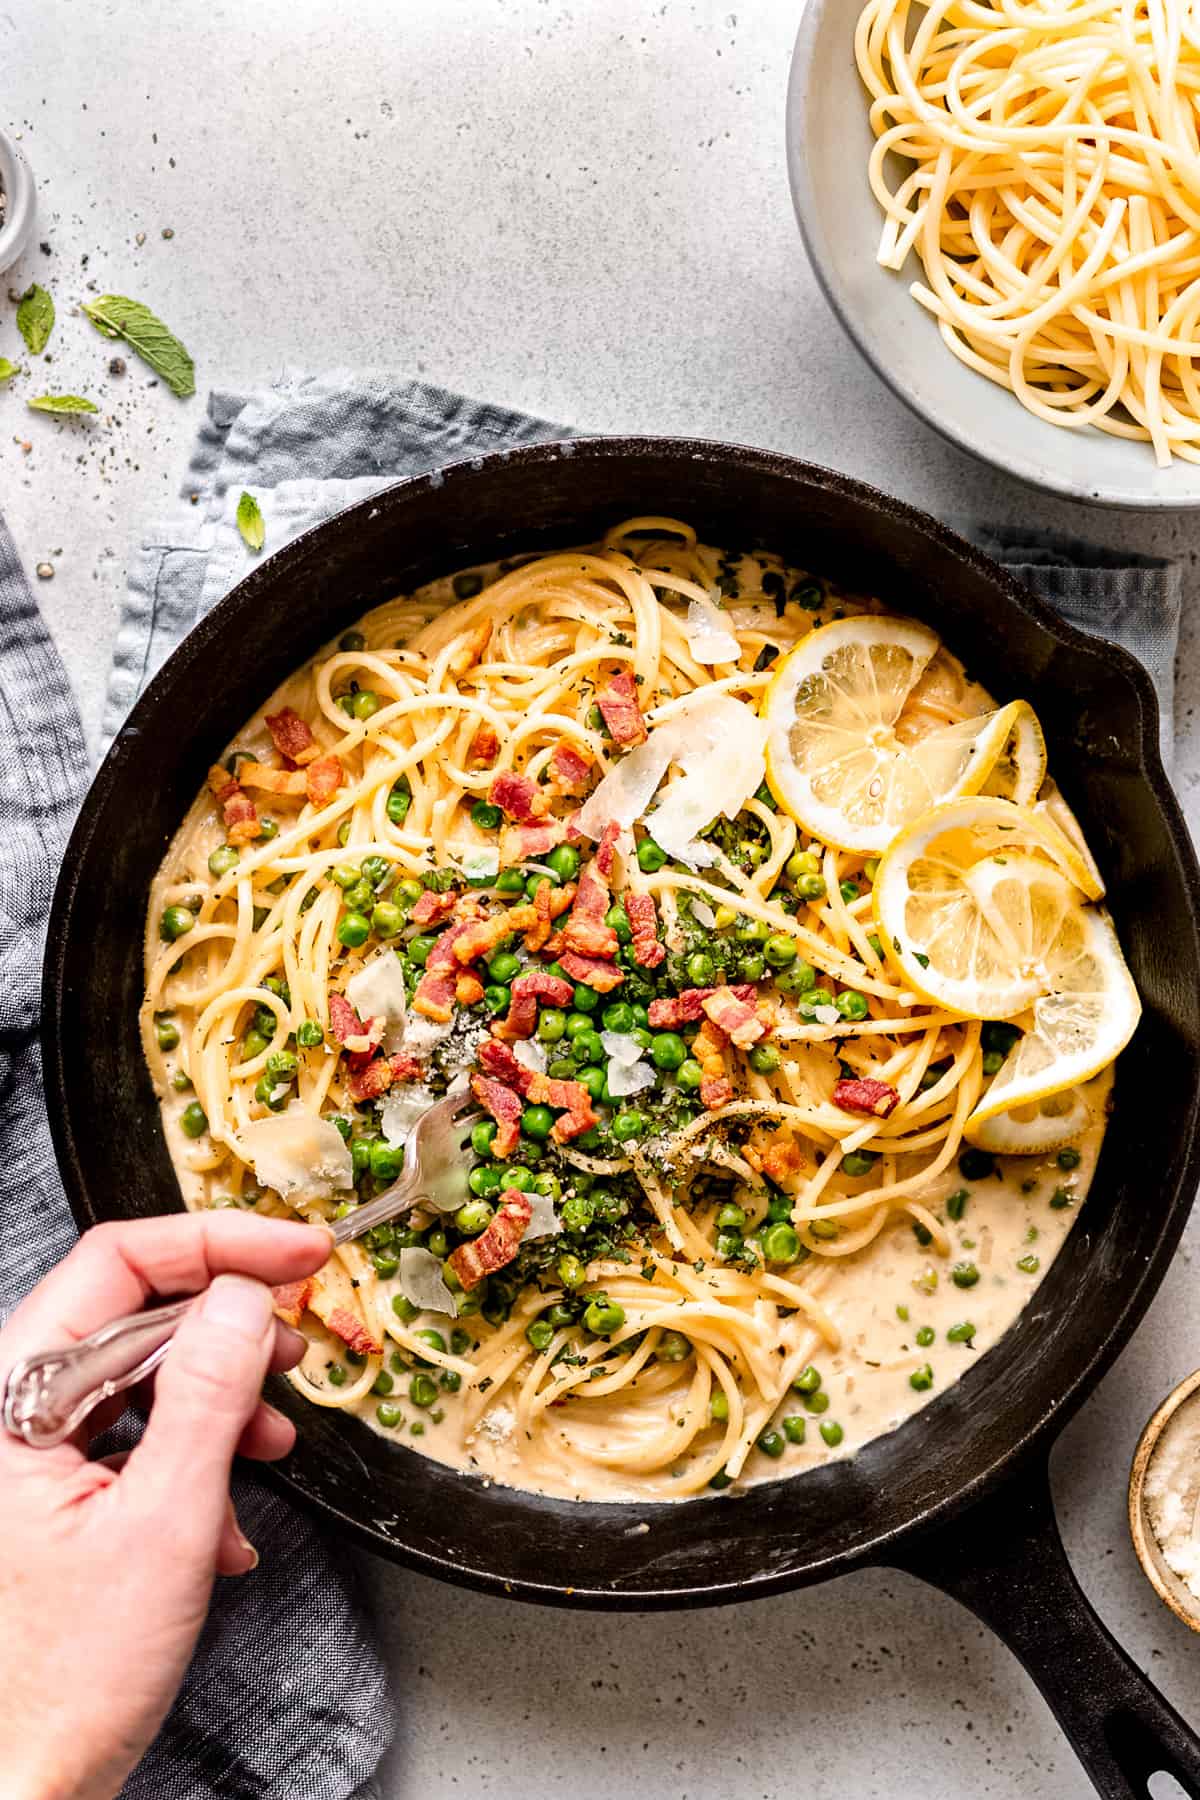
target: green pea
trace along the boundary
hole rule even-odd
[[[534,1176],[530,1191],[557,1201],[561,1194],[561,1185],[558,1177],[551,1173],[545,1172]]]
[[[731,1486],[734,1478],[721,1468],[712,1476],[707,1484],[710,1490],[721,1491]]]
[[[783,1456],[786,1447],[784,1438],[781,1433],[773,1429],[767,1429],[760,1434],[756,1440],[757,1446],[764,1454],[773,1459],[777,1459]]]
[[[501,1172],[501,1189],[515,1189],[519,1191],[528,1191],[532,1184],[532,1175],[528,1169],[520,1165],[506,1165]]]
[[[371,927],[378,937],[385,940],[394,937],[403,929],[405,922],[405,915],[400,907],[391,902],[383,901],[375,905],[370,916]]]
[[[784,868],[784,877],[793,884],[805,876],[819,874],[821,866],[820,857],[813,851],[795,851],[789,858]]]
[[[388,796],[386,804],[387,817],[391,823],[398,825],[403,823],[411,806],[412,796],[406,785],[404,788],[393,787]]]
[[[623,1306],[599,1296],[588,1305],[584,1315],[584,1324],[586,1329],[597,1336],[609,1336],[624,1324],[626,1315]]]
[[[974,1286],[980,1280],[980,1272],[973,1261],[964,1261],[954,1265],[951,1271],[951,1278],[955,1285],[964,1289]]]
[[[342,914],[337,927],[337,939],[346,948],[357,948],[363,946],[370,934],[371,927],[369,920],[359,911],[351,910]]]
[[[969,1197],[968,1189],[960,1188],[950,1195],[946,1202],[945,1209],[947,1218],[957,1223],[962,1220]]]
[[[437,940],[436,936],[425,934],[421,934],[410,940],[407,946],[407,954],[411,963],[418,967],[423,967]]]
[[[479,1122],[472,1129],[470,1136],[471,1145],[476,1154],[482,1157],[488,1156],[498,1129],[495,1121],[488,1119]]]
[[[479,830],[495,831],[501,824],[503,816],[501,807],[481,799],[472,806],[470,814],[471,821]]]
[[[825,1421],[819,1427],[821,1436],[826,1445],[832,1448],[840,1445],[844,1437],[843,1427],[835,1421]]]
[[[240,862],[240,853],[236,846],[224,844],[211,853],[208,859],[209,872],[218,879],[231,871]]]
[[[781,1421],[782,1430],[787,1440],[793,1444],[803,1444],[806,1438],[807,1420],[801,1415],[787,1415]]]
[[[602,1013],[602,1022],[605,1029],[614,1033],[627,1034],[632,1030],[634,1022],[632,1008],[627,1002],[617,1001],[606,1006]]]
[[[649,1048],[650,1058],[656,1068],[665,1071],[673,1071],[680,1072],[687,1060],[687,1050],[683,1040],[678,1034],[671,1032],[660,1032],[653,1035]]]
[[[326,1371],[327,1379],[332,1386],[339,1387],[345,1384],[347,1377],[347,1371],[343,1364],[330,1364]]]
[[[936,1335],[934,1329],[929,1326],[921,1326],[915,1334],[918,1346],[925,1347],[933,1343]]]
[[[544,1008],[540,1014],[537,1027],[537,1036],[540,1041],[549,1044],[557,1043],[565,1036],[567,1017],[565,1012],[556,1008]]]
[[[601,1006],[601,996],[598,991],[584,984],[574,986],[572,1003],[577,1012],[588,1014],[593,1013]]]
[[[435,1328],[428,1327],[420,1330],[415,1334],[418,1338],[443,1354],[447,1348],[446,1340],[441,1332]]]
[[[795,882],[795,890],[799,898],[811,902],[824,898],[827,890],[825,880],[820,875],[803,875]]]
[[[187,907],[180,905],[173,905],[166,908],[161,916],[160,927],[160,935],[165,941],[173,942],[191,930],[195,923],[194,915]]]
[[[397,1273],[399,1266],[399,1258],[398,1253],[388,1250],[382,1250],[372,1255],[371,1260],[377,1274],[383,1279],[388,1279]]]
[[[820,1372],[811,1364],[805,1367],[793,1380],[792,1387],[797,1391],[803,1394],[813,1394],[821,1387],[822,1379]]]
[[[409,1397],[413,1404],[422,1408],[429,1408],[436,1404],[438,1393],[435,1381],[427,1373],[419,1372],[412,1377],[409,1389]]]
[[[767,1213],[768,1222],[790,1222],[793,1206],[791,1198],[786,1193],[779,1193],[771,1196],[768,1202]]]
[[[353,652],[362,650],[365,646],[365,638],[362,632],[355,630],[349,630],[338,641],[338,648],[345,652]]]
[[[822,1388],[815,1392],[805,1396],[804,1405],[809,1413],[820,1415],[828,1410],[830,1403],[830,1397]]]
[[[349,910],[365,913],[374,905],[374,891],[369,881],[361,879],[345,892],[344,902]]]
[[[716,965],[712,955],[703,951],[696,951],[688,957],[685,967],[688,982],[696,986],[705,986],[713,983],[716,973]]]
[[[342,703],[345,710],[358,721],[364,722],[378,711],[382,703],[379,696],[371,690],[362,690],[350,696],[343,697]],[[349,705],[344,704],[348,698]]]
[[[776,1046],[768,1044],[758,1044],[751,1049],[748,1060],[751,1068],[754,1072],[765,1076],[776,1072],[781,1066],[781,1054]]]
[[[858,898],[860,890],[856,883],[848,879],[840,882],[839,891],[842,899],[847,904]]]
[[[971,1321],[964,1321],[949,1328],[946,1333],[947,1341],[955,1343],[963,1342],[968,1343],[972,1342],[977,1329]]]
[[[523,892],[525,887],[525,876],[519,869],[502,869],[496,879],[495,886],[500,894],[513,895]]]
[[[869,1005],[866,996],[855,990],[845,990],[836,997],[835,1005],[842,1018],[848,1021],[860,1021],[868,1017]]]
[[[798,953],[795,941],[784,934],[778,933],[768,937],[763,947],[763,953],[766,961],[773,969],[780,970],[788,967],[796,961]]]
[[[297,1042],[302,1048],[309,1049],[318,1047],[322,1044],[324,1037],[323,1027],[316,1020],[305,1020],[299,1026],[297,1032]]]
[[[809,994],[814,990],[816,981],[816,970],[812,965],[802,960],[797,960],[788,968],[778,972],[775,977],[776,985],[781,993]]]
[[[667,854],[651,837],[645,837],[638,846],[637,857],[639,868],[646,873],[654,873],[661,869],[667,861]]]
[[[931,1366],[927,1363],[910,1373],[909,1384],[915,1391],[926,1391],[932,1387],[934,1378]]]
[[[1082,1159],[1080,1150],[1069,1146],[1059,1150],[1056,1159],[1058,1167],[1066,1173],[1078,1168]]]
[[[586,1033],[579,1033],[571,1043],[571,1055],[577,1064],[600,1064],[605,1058],[604,1048],[599,1032],[593,1031]]]
[[[570,1057],[560,1055],[547,1063],[547,1074],[553,1079],[575,1079],[578,1074],[578,1069]]]
[[[395,1294],[392,1299],[392,1307],[398,1318],[403,1322],[410,1322],[418,1313],[419,1309],[402,1294]]]
[[[167,1017],[161,1017],[156,1020],[155,1029],[157,1043],[160,1050],[168,1052],[177,1047],[180,1042],[180,1031],[174,1021]]]
[[[715,1422],[722,1422],[727,1421],[729,1414],[729,1405],[728,1398],[723,1390],[719,1389],[710,1396],[708,1412],[710,1419]]]
[[[547,1319],[539,1318],[532,1321],[526,1328],[525,1335],[527,1340],[536,1351],[542,1352],[548,1347],[554,1336],[554,1329]]]
[[[1037,1273],[1040,1267],[1040,1259],[1030,1252],[1018,1260],[1016,1266],[1022,1273],[1033,1274]]]
[[[501,950],[492,956],[486,964],[488,974],[493,982],[507,984],[520,974],[522,965],[518,957],[511,952]]]
[[[525,1108],[521,1116],[520,1129],[525,1135],[537,1141],[544,1141],[549,1137],[554,1123],[554,1116],[550,1109],[543,1105],[534,1105]]]
[[[993,1051],[983,1053],[982,1062],[982,1071],[985,1076],[993,1076],[998,1073],[1005,1060],[1001,1053]]]
[[[743,1238],[740,1233],[724,1231],[717,1234],[715,1246],[718,1255],[727,1260],[736,1260],[742,1255],[744,1248]]]
[[[558,1257],[556,1267],[558,1278],[566,1288],[577,1288],[585,1282],[587,1274],[586,1267],[579,1257],[567,1251]]]
[[[701,1086],[703,1079],[703,1071],[698,1061],[689,1057],[681,1064],[676,1072],[676,1078],[679,1086],[687,1090],[696,1090]]]
[[[534,900],[541,888],[555,885],[551,877],[542,872],[535,872],[528,875],[525,881],[525,892],[529,900]]]
[[[274,839],[278,835],[279,829],[278,822],[269,817],[265,817],[260,820],[259,835],[262,840],[267,841]]]
[[[414,878],[408,877],[398,882],[394,891],[394,898],[406,911],[410,910],[424,891],[422,883]]]
[[[192,1101],[184,1110],[180,1119],[181,1129],[188,1138],[199,1139],[208,1129],[208,1122],[206,1114],[198,1101]]]
[[[611,1125],[612,1137],[619,1142],[624,1142],[643,1135],[647,1126],[647,1120],[641,1112],[635,1109],[626,1109],[617,1114]]]
[[[483,1000],[489,1011],[493,1016],[506,1015],[511,1003],[511,992],[507,986],[499,985],[490,985],[484,988]]]
[[[574,846],[567,844],[559,844],[550,851],[545,860],[548,867],[552,869],[560,882],[565,883],[573,879],[578,872],[580,864],[579,852]]]
[[[440,1258],[445,1257],[449,1249],[449,1242],[445,1231],[439,1227],[434,1227],[426,1233],[425,1246],[431,1253]]]
[[[756,982],[762,979],[765,973],[765,960],[760,954],[754,953],[741,956],[737,972],[744,981]]]
[[[681,1362],[692,1354],[692,1342],[682,1333],[672,1330],[663,1331],[654,1354],[658,1360],[666,1362]]]
[[[484,1197],[498,1192],[501,1184],[501,1169],[492,1163],[473,1168],[468,1175],[467,1183],[469,1191],[475,1196]]]
[[[381,1137],[373,1142],[370,1147],[370,1171],[375,1181],[388,1182],[396,1180],[402,1170],[404,1161],[404,1150],[402,1145],[392,1147]]]
[[[1052,1192],[1049,1204],[1052,1210],[1065,1210],[1073,1204],[1074,1196],[1066,1189],[1060,1186]]]
[[[747,1216],[743,1208],[735,1203],[727,1202],[721,1206],[716,1217],[716,1224],[719,1231],[735,1231],[740,1232],[746,1224]]]
[[[781,1263],[790,1263],[796,1260],[799,1250],[799,1240],[795,1229],[788,1223],[782,1222],[769,1226],[761,1235],[759,1239],[764,1257],[768,1262]]]
[[[357,865],[347,864],[337,864],[330,871],[330,876],[334,883],[345,891],[352,889],[363,879],[361,870]]]
[[[171,1087],[178,1092],[185,1092],[190,1090],[193,1085],[185,1070],[181,1068],[175,1071],[171,1078]]]
[[[981,1036],[981,1044],[984,1051],[998,1053],[1002,1059],[1007,1057],[1022,1034],[1020,1028],[1005,1021],[985,1021],[982,1027]]]
[[[549,1308],[544,1316],[556,1330],[575,1323],[578,1311],[578,1303],[557,1302]]]
[[[882,961],[884,956],[883,946],[879,937],[875,934],[869,934],[867,940],[875,956]]]
[[[628,945],[632,940],[632,930],[622,901],[616,901],[609,908],[605,915],[604,922],[616,932],[619,943]]]

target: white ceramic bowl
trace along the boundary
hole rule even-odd
[[[875,261],[882,219],[868,183],[867,166],[873,140],[868,121],[868,101],[854,62],[853,39],[860,0],[806,0],[794,53],[788,99],[787,131],[789,170],[795,207],[813,269],[845,330],[876,371],[915,412],[957,446],[1033,484],[1081,502],[1132,508],[1186,508],[1200,505],[1200,466],[1181,462],[1159,470],[1149,444],[1119,440],[1094,430],[1071,430],[1046,423],[1027,412],[1012,394],[965,367],[943,344],[933,318],[908,295],[909,283],[921,272],[914,255],[901,273],[885,270]]]
[[[25,250],[34,230],[36,207],[34,182],[28,165],[12,140],[0,130],[0,185],[7,197],[8,204],[4,222],[0,229],[0,271],[7,269],[18,260]]]

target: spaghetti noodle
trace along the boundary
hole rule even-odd
[[[453,1079],[470,1080],[490,1119],[472,1134],[471,1202],[449,1218],[427,1208],[340,1250],[316,1282],[278,1299],[311,1338],[294,1382],[314,1404],[351,1409],[438,1456],[532,1488],[605,1497],[680,1497],[844,1453],[920,1404],[933,1334],[959,1367],[1010,1323],[1069,1224],[1103,1129],[1103,1083],[1092,1083],[1071,1157],[1020,1163],[1020,1184],[962,1145],[962,1130],[997,1054],[987,1025],[918,1003],[897,977],[871,921],[872,860],[808,840],[776,805],[746,744],[773,664],[825,618],[881,610],[761,555],[719,553],[676,521],[643,517],[620,524],[599,545],[469,572],[378,608],[289,681],[239,736],[174,840],[149,896],[143,1038],[186,1202],[326,1218],[394,1180],[410,1123]],[[925,672],[904,717],[908,736],[985,711],[989,699],[944,649]],[[650,832],[686,831],[697,790],[713,796],[697,837],[672,854]],[[1068,1203],[1046,1206],[1069,1165]]]

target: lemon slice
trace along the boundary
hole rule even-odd
[[[1002,710],[1001,717],[1007,715],[1008,735],[1003,748],[979,791],[1023,805],[1031,805],[1036,801],[1046,777],[1047,757],[1044,734],[1036,714],[1028,702],[1017,700]]]
[[[1028,1155],[1049,1154],[1077,1140],[1092,1122],[1092,1111],[1081,1087],[1072,1087],[1004,1111],[973,1115],[964,1132],[968,1141],[977,1147],[998,1155]]]
[[[1040,733],[1029,726],[1023,702],[924,732],[911,740],[902,720],[905,705],[941,643],[934,631],[910,619],[862,614],[814,630],[780,663],[763,699],[762,716],[767,725],[766,769],[768,783],[778,804],[812,836],[841,849],[871,854],[884,850],[898,831],[940,802],[979,790],[1013,743],[1019,745],[1020,791],[1034,795]]]
[[[1074,853],[1076,873],[1073,877],[1092,899],[1102,898],[1105,891],[1103,879],[1085,839],[1075,815],[1052,779],[1044,783],[1033,810],[1056,828]]]
[[[939,806],[904,831],[881,860],[874,887],[874,908],[881,935],[912,989],[930,1002],[974,1018],[1009,1018],[1060,987],[1060,966],[1084,933],[1102,949],[1111,944],[1112,983],[1120,978],[1133,990],[1109,925],[1102,943],[1093,920],[1080,925],[1084,896],[1095,891],[1082,857],[1046,815],[990,796],[972,796]]]

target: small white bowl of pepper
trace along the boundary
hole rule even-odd
[[[0,271],[7,269],[23,255],[34,229],[36,205],[34,181],[28,165],[13,139],[0,130]]]

